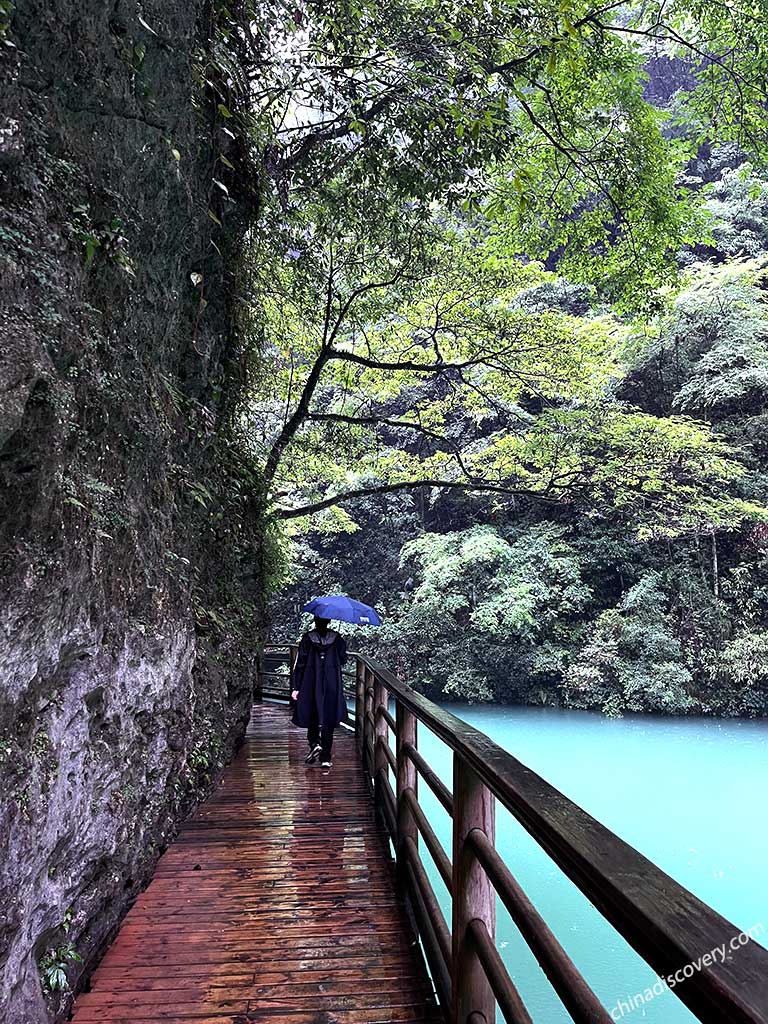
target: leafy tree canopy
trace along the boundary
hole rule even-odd
[[[221,94],[222,131],[245,135],[250,166],[261,184],[259,217],[252,236],[253,317],[261,345],[261,368],[245,423],[262,463],[276,516],[288,520],[331,509],[335,527],[352,525],[340,501],[415,484],[487,490],[496,502],[527,494],[592,508],[600,516],[611,505],[633,515],[639,528],[675,533],[701,521],[735,522],[760,510],[727,494],[723,487],[740,471],[732,450],[692,420],[655,418],[610,402],[623,326],[615,314],[659,308],[664,286],[674,279],[674,253],[703,236],[702,219],[681,176],[705,121],[718,136],[763,151],[764,27],[751,4],[710,7],[694,0],[646,5],[541,2],[521,8],[503,3],[398,1],[383,8],[365,3],[268,7],[256,15],[247,4],[236,6],[209,61],[225,73],[205,80]],[[645,60],[659,54],[687,62],[691,85],[676,101],[695,133],[665,132],[670,118],[644,100]],[[573,280],[594,286],[592,314],[588,317],[528,306],[526,296],[552,279],[547,260]],[[237,169],[227,160],[218,183],[224,191]]]
[[[765,654],[768,634],[768,527],[751,517],[725,514],[724,494],[758,507],[768,501],[768,394],[764,388],[765,299],[763,179],[730,149],[704,151],[693,168],[710,183],[700,193],[715,216],[709,241],[679,254],[686,281],[657,317],[621,320],[599,306],[594,289],[569,282],[530,264],[511,292],[510,305],[536,315],[555,313],[567,322],[604,320],[610,338],[598,347],[594,376],[585,375],[573,400],[554,387],[543,401],[524,388],[514,398],[517,417],[503,432],[496,409],[486,410],[472,423],[449,411],[439,429],[452,438],[472,437],[471,454],[500,458],[525,435],[530,449],[534,434],[545,450],[556,441],[555,423],[561,424],[559,466],[584,466],[588,484],[574,473],[568,502],[437,489],[373,494],[349,504],[360,530],[338,538],[318,533],[322,513],[298,544],[297,579],[280,604],[279,617],[292,637],[294,604],[318,590],[349,590],[382,608],[386,625],[359,642],[433,696],[567,704],[617,714],[627,711],[764,715],[768,706]],[[680,470],[694,449],[689,430],[701,439],[698,466],[689,458],[689,491]],[[386,401],[387,414],[400,417],[411,406]],[[728,479],[734,449],[745,469]],[[670,447],[664,461],[657,454],[662,434]],[[381,430],[378,442],[395,441]],[[655,487],[665,499],[654,505]],[[625,485],[632,470],[635,488]]]
[[[524,495],[577,505],[598,516],[620,514],[635,520],[639,529],[674,533],[693,528],[701,521],[735,523],[762,510],[723,489],[741,470],[726,442],[714,440],[705,426],[679,416],[655,417],[617,403],[610,395],[628,330],[607,310],[580,317],[552,308],[529,308],[527,296],[555,277],[539,264],[521,261],[487,225],[468,227],[462,221],[439,224],[403,220],[318,245],[317,235],[309,234],[302,249],[295,248],[275,271],[264,307],[265,360],[261,385],[249,414],[283,518],[292,519],[336,507],[341,500],[418,485],[486,490],[497,502]]]

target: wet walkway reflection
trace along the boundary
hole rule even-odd
[[[77,998],[73,1024],[159,1024],[162,1020],[206,1024],[360,1024],[438,1021],[429,984],[403,907],[394,890],[394,875],[357,760],[352,735],[338,730],[332,771],[304,766],[305,734],[289,725],[286,707],[276,704],[256,705],[245,744],[210,798],[183,827],[177,840],[159,861],[152,883],[137,901],[94,976],[91,991]]]

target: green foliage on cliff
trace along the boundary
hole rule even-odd
[[[566,703],[572,707],[599,707],[604,713],[615,714],[624,711],[650,711],[666,713],[680,713],[694,708],[696,703],[690,694],[692,675],[685,664],[682,647],[657,573],[649,572],[623,594],[617,606],[601,612],[586,633],[584,644],[576,653],[564,678],[563,692]]]
[[[590,600],[590,591],[582,579],[576,551],[562,538],[563,531],[553,524],[532,528],[513,541],[504,537],[490,526],[479,526],[457,533],[427,533],[403,546],[401,561],[402,573],[411,574],[416,582],[390,635],[392,645],[399,645],[407,634],[408,675],[416,684],[432,688],[439,678],[445,696],[476,700],[519,696],[508,678],[527,678],[531,687],[562,664],[570,634],[565,621],[572,620],[571,632],[579,630],[576,624]]]

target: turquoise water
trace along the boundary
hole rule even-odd
[[[632,717],[612,721],[590,713],[548,709],[481,707],[451,704],[447,709],[486,733],[736,925],[738,930],[764,923],[760,944],[768,946],[768,816],[765,812],[768,783],[768,722]],[[504,809],[498,809],[497,849],[608,1010],[654,983],[656,976]],[[536,1024],[567,1024],[570,1020],[502,905],[498,909],[497,944]],[[668,991],[620,1018],[645,1024],[686,1024],[696,1018]],[[444,781],[451,786],[451,751],[422,727],[418,746]],[[419,796],[445,847],[450,851],[450,822],[430,790],[422,783]],[[423,844],[422,853],[450,925],[449,898]]]

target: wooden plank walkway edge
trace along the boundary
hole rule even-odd
[[[332,770],[305,766],[306,734],[290,725],[285,705],[255,704],[243,747],[211,795],[182,827],[177,839],[160,859],[150,885],[137,899],[92,978],[90,990],[76,998],[72,1024],[309,1024],[437,1024],[442,1018],[402,896],[396,891],[394,866],[356,754],[354,735],[338,730]]]

